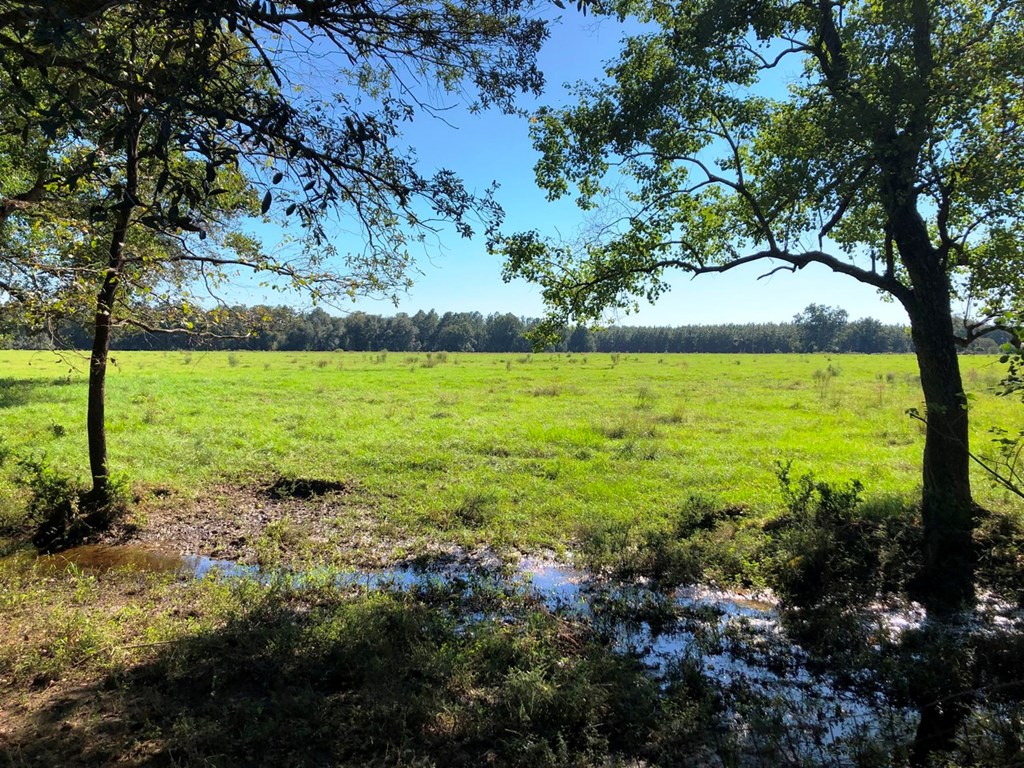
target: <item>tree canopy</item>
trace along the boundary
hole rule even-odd
[[[444,107],[434,96],[514,112],[517,93],[539,91],[543,80],[534,60],[547,28],[530,14],[530,0],[460,0],[456,2],[357,0],[270,2],[171,0],[142,3],[125,0],[0,0],[0,166],[11,167],[10,181],[0,187],[0,234],[8,245],[0,253],[0,308],[52,318],[93,309],[95,331],[90,367],[89,434],[95,496],[105,499],[108,474],[104,420],[104,381],[112,327],[126,323],[153,330],[191,331],[195,288],[220,301],[221,283],[240,269],[307,291],[315,300],[394,292],[409,284],[410,246],[445,222],[466,237],[479,225],[490,232],[502,217],[490,191],[473,193],[450,168],[424,174],[399,136],[401,123]],[[271,254],[241,226],[247,216],[288,218],[300,225],[301,236],[289,246]],[[357,234],[356,247],[340,249],[332,236],[343,229]],[[182,318],[176,326],[150,319]]]
[[[1024,31],[1020,4],[906,1],[879,3],[723,3],[700,0],[646,3],[623,1],[600,4],[595,11],[647,23],[652,30],[624,40],[621,57],[607,66],[607,81],[577,84],[578,106],[539,111],[532,126],[536,148],[543,154],[536,167],[537,181],[554,199],[576,188],[583,209],[601,209],[606,225],[580,248],[547,241],[535,231],[504,240],[509,273],[540,281],[554,318],[592,319],[611,308],[629,309],[637,296],[654,300],[667,288],[664,277],[671,267],[697,273],[724,271],[757,261],[776,261],[770,268],[799,269],[817,262],[904,300],[915,290],[900,242],[912,223],[935,249],[938,267],[950,273],[955,295],[971,300],[978,320],[995,320],[1021,284],[1024,141],[1021,134]]]
[[[506,256],[506,277],[523,277],[541,284],[550,312],[549,330],[568,323],[597,320],[609,309],[629,309],[638,298],[655,299],[665,291],[671,269],[702,275],[762,263],[767,274],[819,264],[878,289],[901,303],[909,314],[928,412],[924,467],[925,560],[932,605],[959,604],[970,598],[970,530],[975,523],[969,483],[966,402],[956,358],[952,303],[962,299],[972,315],[958,341],[963,344],[1001,323],[1021,293],[1024,270],[1024,101],[1024,17],[1020,3],[1006,0],[892,0],[864,2],[671,0],[652,3],[612,0],[592,6],[595,13],[639,20],[642,31],[623,40],[621,56],[608,64],[604,81],[576,85],[577,105],[541,110],[533,120],[537,181],[553,199],[576,191],[580,207],[600,213],[600,223],[579,243],[555,242],[534,231],[506,237],[495,244]]]
[[[533,61],[545,33],[542,21],[524,16],[529,4],[481,0],[453,4],[357,2],[249,3],[226,0],[209,3],[0,2],[0,82],[3,86],[3,148],[23,170],[18,179],[1,190],[3,220],[35,224],[87,188],[93,190],[87,211],[90,230],[115,218],[118,207],[131,206],[130,224],[179,241],[171,262],[207,276],[221,267],[259,269],[296,281],[321,296],[394,291],[408,284],[409,244],[442,220],[453,222],[460,235],[495,225],[501,211],[488,193],[472,194],[449,169],[423,174],[399,134],[401,123],[443,105],[424,100],[425,91],[511,111],[519,91],[538,92],[543,80]],[[230,257],[197,247],[232,213],[257,214],[283,214],[301,226],[303,240],[284,254],[261,253],[251,242],[228,240]],[[23,264],[6,251],[1,279],[8,296],[29,297]],[[338,223],[361,235],[362,246],[339,254],[333,241]],[[139,175],[130,191],[123,161],[126,143],[138,144]],[[224,205],[227,192],[246,192],[246,200]]]

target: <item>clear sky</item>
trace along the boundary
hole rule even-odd
[[[505,232],[535,229],[546,235],[573,235],[586,220],[570,199],[549,202],[534,183],[533,166],[538,156],[530,142],[527,120],[498,113],[471,114],[459,105],[445,112],[444,122],[422,115],[403,131],[409,144],[415,148],[425,171],[444,167],[456,171],[470,187],[482,192],[493,180],[501,185],[496,196],[506,211]],[[722,275],[707,275],[693,279],[681,273],[672,280],[673,289],[652,306],[642,301],[639,312],[619,319],[622,324],[667,325],[732,322],[787,321],[811,302],[845,308],[852,319],[870,316],[891,324],[908,321],[901,306],[883,300],[874,289],[820,267],[810,266],[798,273],[780,272],[767,279],[756,279],[768,269],[754,265]],[[417,262],[422,274],[415,275],[415,285],[397,308],[387,301],[362,300],[352,308],[383,315],[416,310],[506,312],[535,317],[544,314],[538,288],[519,281],[508,285],[501,280],[501,258],[487,255],[482,237],[466,241],[447,231]],[[584,18],[571,6],[555,25],[539,59],[549,85],[540,99],[524,98],[520,103],[528,110],[569,101],[563,83],[600,77],[603,63],[616,55],[624,28],[613,21]]]

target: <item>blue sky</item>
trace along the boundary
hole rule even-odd
[[[456,171],[470,187],[482,191],[493,181],[499,182],[498,199],[506,211],[505,232],[537,229],[543,234],[572,236],[584,222],[584,216],[569,199],[549,203],[534,183],[533,166],[538,156],[530,142],[527,120],[491,112],[473,115],[460,106],[445,112],[445,122],[422,115],[404,131],[407,142],[415,148],[425,171],[445,167]],[[846,308],[852,319],[871,316],[890,323],[906,323],[906,314],[898,304],[884,301],[875,290],[821,267],[810,266],[796,274],[782,272],[763,280],[756,279],[768,269],[755,265],[723,275],[707,275],[694,279],[682,274],[671,280],[674,287],[653,306],[642,302],[639,312],[618,318],[622,324],[667,325],[731,322],[787,321],[811,302]],[[447,231],[425,254],[416,254],[420,274],[415,276],[415,285],[396,309],[389,301],[362,300],[351,308],[381,314],[432,308],[443,311],[511,312],[525,316],[540,316],[544,310],[538,289],[521,281],[506,285],[501,278],[501,259],[487,255],[482,237],[466,241]],[[624,28],[610,19],[599,22],[570,10],[562,14],[541,54],[541,64],[549,85],[540,99],[524,98],[520,103],[529,110],[568,102],[563,83],[601,76],[603,62],[615,57]]]

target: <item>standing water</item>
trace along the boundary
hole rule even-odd
[[[732,735],[744,743],[752,764],[775,764],[781,755],[783,762],[829,765],[855,765],[864,746],[870,742],[909,743],[918,717],[913,710],[891,704],[877,688],[821,671],[785,631],[780,609],[770,597],[691,586],[663,592],[645,583],[618,583],[553,560],[527,558],[510,572],[463,562],[447,562],[429,567],[402,566],[380,569],[358,569],[328,574],[337,585],[401,590],[462,580],[471,585],[482,576],[536,596],[550,609],[592,625],[616,651],[641,659],[653,677],[667,684],[684,667],[713,682],[731,722]],[[179,573],[188,578],[271,579],[283,574],[233,562],[200,556],[183,556],[140,546],[89,545],[38,558],[41,566],[60,570],[72,566],[93,572],[127,567],[150,572]],[[913,611],[874,612],[872,620],[880,633],[892,636],[921,625],[922,615]],[[298,584],[314,576],[311,572],[284,573]],[[771,763],[759,756],[773,754]]]

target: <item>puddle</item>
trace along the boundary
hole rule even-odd
[[[917,713],[888,705],[880,694],[857,694],[835,684],[830,676],[809,671],[807,654],[785,634],[776,604],[764,596],[690,586],[664,595],[643,584],[616,584],[552,560],[527,558],[509,576],[495,568],[454,561],[426,567],[409,565],[376,570],[355,570],[341,573],[325,572],[338,585],[408,589],[431,583],[450,584],[461,578],[472,590],[475,576],[533,592],[550,607],[590,622],[618,651],[638,656],[658,680],[668,681],[670,672],[686,663],[716,681],[737,732],[749,735],[764,712],[782,713],[790,754],[797,763],[812,754],[846,762],[853,758],[860,737],[894,739],[904,743],[912,736]],[[65,568],[72,564],[84,570],[101,571],[125,567],[149,571],[180,573],[183,577],[270,578],[257,567],[200,556],[181,556],[139,546],[92,545],[38,558],[46,567]],[[878,607],[874,615],[880,626],[894,636],[921,625],[924,613],[913,608],[903,611]],[[320,571],[287,575],[297,580],[320,580]]]
[[[36,561],[38,567],[49,570],[62,571],[72,566],[91,572],[106,572],[110,570],[126,568],[149,572],[163,573],[170,572],[188,572],[192,569],[186,558],[159,550],[140,546],[116,546],[96,544],[80,546],[53,554],[40,555]]]

